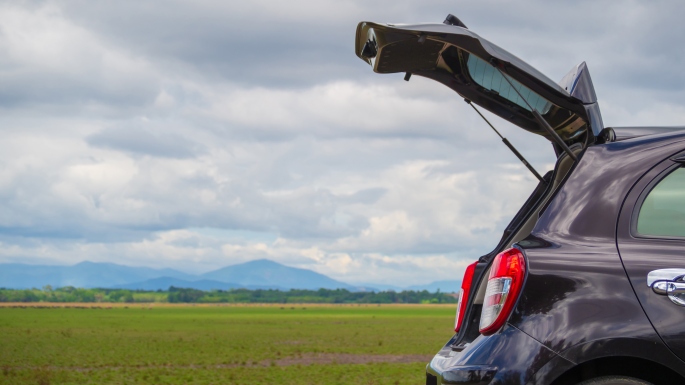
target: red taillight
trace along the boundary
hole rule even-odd
[[[463,319],[465,312],[468,299],[476,266],[478,262],[475,262],[466,268],[459,295],[456,312],[455,323],[455,332],[458,332],[462,324]]]
[[[523,283],[525,277],[526,267],[525,257],[520,250],[513,248],[504,251],[496,256],[491,267],[486,290],[480,322],[480,332],[484,335],[489,335],[494,333],[502,327],[508,318],[520,293]]]

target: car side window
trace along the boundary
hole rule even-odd
[[[640,209],[637,224],[637,232],[642,235],[665,237],[685,237],[685,168],[678,168],[663,179],[649,192]]]

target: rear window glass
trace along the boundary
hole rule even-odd
[[[476,56],[472,54],[468,56],[467,65],[470,77],[480,86],[490,91],[498,94],[502,97],[529,111],[531,110],[517,92],[513,89],[509,83],[513,84],[526,101],[541,114],[547,113],[551,107],[551,103],[523,85],[507,75],[505,75],[509,81],[508,83],[499,71],[498,71],[490,64]]]
[[[685,237],[685,169],[678,168],[661,181],[650,191],[641,208],[638,216],[637,229],[638,233],[644,235]]]

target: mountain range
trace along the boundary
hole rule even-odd
[[[166,290],[171,286],[182,288],[192,288],[206,291],[215,289],[226,290],[239,288],[256,289],[277,289],[281,290],[298,289],[346,289],[351,291],[408,290],[427,290],[433,292],[439,289],[444,292],[453,292],[459,289],[460,281],[440,281],[429,284],[409,287],[399,287],[384,285],[371,285],[357,286],[338,281],[310,270],[290,267],[265,259],[261,259],[229,266],[200,275],[187,274],[173,269],[157,269],[142,267],[134,267],[108,263],[83,262],[70,266],[32,265],[24,264],[0,264],[0,287],[16,289],[40,288],[49,285],[55,288],[69,286],[84,288],[118,288],[136,290]]]

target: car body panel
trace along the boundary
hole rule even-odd
[[[552,243],[562,243],[588,247],[590,251],[598,247],[597,242],[601,240],[611,240],[614,244],[616,227],[620,209],[625,197],[640,177],[656,164],[679,151],[685,141],[685,128],[671,132],[593,146],[586,149],[569,177],[541,215],[531,235]]]
[[[505,325],[501,331],[491,336],[480,336],[460,352],[451,349],[451,343],[446,344],[444,348],[436,355],[427,368],[428,373],[438,378],[437,384],[475,384],[479,383],[524,384],[533,380],[537,374],[547,363],[556,358],[555,362],[562,367],[570,367],[572,363],[568,362],[540,343],[511,325]],[[471,378],[464,376],[464,372],[471,374]],[[507,354],[514,351],[518,354]]]
[[[651,172],[660,162],[685,149],[685,130],[679,130],[657,135],[636,137],[622,141],[592,146],[586,149],[575,168],[541,215],[530,236],[517,244],[525,253],[528,263],[528,276],[517,306],[509,321],[513,325],[564,358],[577,364],[602,357],[621,355],[666,363],[680,374],[685,376],[685,364],[671,352],[658,336],[633,291],[618,253],[616,242],[616,230],[624,200],[641,178]],[[638,284],[646,288],[646,273]],[[682,315],[674,319],[682,320]]]
[[[591,341],[608,338],[630,338],[638,336],[643,338],[655,334],[653,329],[632,292],[615,249],[615,245],[612,241],[609,247],[590,250],[582,246],[549,243],[538,239],[529,238],[525,242],[529,248],[525,250],[529,265],[527,280],[516,310],[510,318],[511,323],[552,350],[575,362],[574,357],[566,356],[565,352],[575,346]],[[605,330],[609,324],[611,329]]]
[[[620,254],[629,278],[636,295],[654,327],[664,341],[681,359],[685,359],[685,329],[683,321],[685,317],[685,307],[676,305],[667,296],[655,293],[647,283],[647,275],[654,270],[677,268],[685,269],[685,239],[671,238],[646,237],[637,235],[632,227],[641,202],[657,181],[682,165],[671,160],[669,154],[665,154],[665,159],[650,170],[636,185],[627,197],[619,219],[617,231],[617,241]],[[681,146],[680,151],[685,150],[685,146]]]
[[[670,127],[657,126],[653,127],[611,127],[610,129],[613,131],[615,138],[613,141],[621,141],[629,139],[652,135],[664,134],[669,133],[673,133],[679,131],[685,130],[685,127]]]
[[[655,385],[661,385],[680,384],[685,382],[685,364],[666,347],[653,333],[653,338],[611,338],[589,341],[576,345],[559,355],[537,371],[534,380],[527,384],[544,385],[571,384],[576,385],[589,377],[617,374],[611,364],[618,364],[621,375],[638,378],[645,378]],[[653,370],[646,373],[645,369],[647,361]],[[519,385],[514,383],[505,385]],[[572,365],[567,364],[573,360]]]
[[[596,137],[603,128],[596,96],[587,67],[584,62],[575,67],[564,79],[563,87],[553,81],[519,58],[463,27],[443,24],[394,25],[369,22],[360,22],[357,28],[355,51],[358,57],[370,64],[375,72],[382,73],[406,72],[433,79],[453,89],[463,97],[483,107],[518,126],[552,140],[531,112],[531,108],[537,109],[563,140],[570,144],[586,133]],[[544,104],[534,103],[541,99],[552,103],[543,109]],[[515,92],[510,85],[516,86],[521,92]],[[496,79],[498,86],[493,86]]]

